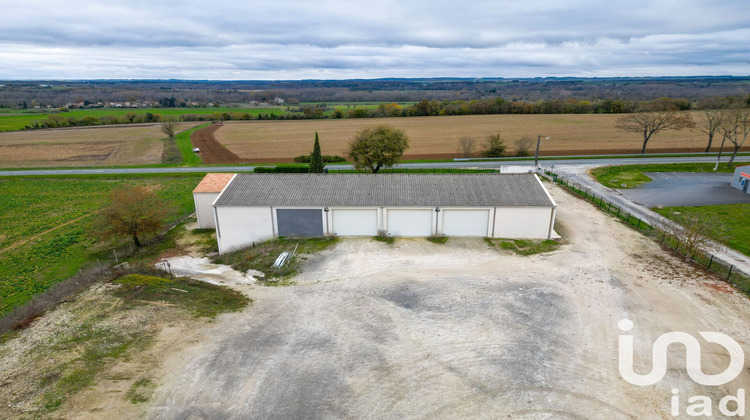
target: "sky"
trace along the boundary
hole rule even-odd
[[[130,79],[263,80],[336,79],[407,77],[600,77],[633,76],[750,75],[750,16],[746,0],[635,0],[583,1],[579,0],[453,1],[367,0],[317,1],[161,1],[0,0],[0,80],[80,79]]]

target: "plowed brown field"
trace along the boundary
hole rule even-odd
[[[217,130],[223,126],[214,124],[192,133],[190,140],[193,147],[199,148],[201,157],[204,163],[214,164],[219,163],[240,163],[241,159],[235,154],[230,151],[215,139],[214,135]]]
[[[319,133],[323,154],[345,156],[347,146],[357,131],[365,127],[381,124],[388,124],[404,130],[409,137],[410,145],[405,154],[404,159],[451,158],[462,156],[457,147],[460,137],[471,137],[477,140],[476,156],[488,135],[498,133],[506,139],[509,155],[514,155],[514,141],[524,135],[532,136],[535,142],[538,135],[550,136],[551,140],[542,140],[541,155],[566,155],[622,153],[639,153],[642,141],[639,135],[618,130],[615,126],[620,115],[567,115],[503,115],[457,116],[366,119],[228,122],[215,132],[216,139],[243,161],[259,162],[289,162],[296,156],[309,154],[312,149],[315,131]],[[647,153],[677,152],[702,152],[707,142],[707,135],[689,130],[676,131],[672,130],[656,134],[649,143]]]

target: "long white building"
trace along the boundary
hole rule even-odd
[[[382,233],[393,236],[470,236],[479,237],[547,239],[552,237],[557,205],[535,174],[256,174],[238,174],[232,176],[209,207],[206,200],[196,199],[196,210],[202,227],[209,226],[205,214],[212,211],[220,253],[228,252],[279,236],[294,237],[335,235],[344,236],[374,236]]]

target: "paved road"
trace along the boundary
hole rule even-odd
[[[117,168],[57,169],[44,169],[0,171],[0,176],[77,175],[100,174],[138,174],[171,173],[232,172],[252,171],[256,166],[241,166],[167,167]],[[546,168],[562,166],[571,166],[589,168],[608,165],[616,165],[658,163],[711,162],[715,162],[715,157],[695,156],[697,157],[624,158],[570,159],[557,159],[541,160],[540,164]],[[533,159],[527,160],[501,161],[464,161],[446,162],[408,163],[395,165],[396,168],[408,168],[412,169],[425,168],[498,168],[512,166],[533,166]],[[328,165],[329,170],[345,170],[352,169],[352,165]],[[740,162],[750,162],[750,156],[738,156],[736,160]]]

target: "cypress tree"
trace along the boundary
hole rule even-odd
[[[310,162],[310,166],[309,173],[323,173],[324,171],[325,164],[322,157],[321,150],[319,142],[318,134],[319,133],[315,132],[315,139],[313,151],[311,154]]]

